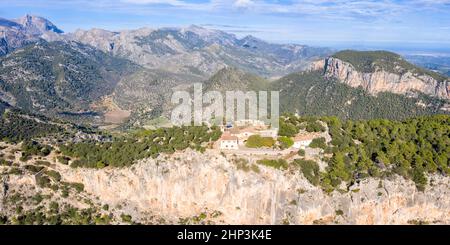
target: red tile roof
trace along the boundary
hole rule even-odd
[[[220,139],[223,140],[238,140],[238,137],[234,136],[233,136],[228,132],[224,132],[221,137]]]

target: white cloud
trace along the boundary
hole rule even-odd
[[[148,6],[159,4],[166,5],[177,8],[192,10],[205,11],[209,11],[213,9],[214,8],[216,4],[215,5],[216,0],[210,0],[209,2],[203,3],[192,3],[182,0],[120,0],[121,3],[129,5],[150,5]]]
[[[255,4],[252,0],[236,0],[235,2],[234,0],[233,6],[240,8],[246,8],[251,6]]]
[[[126,3],[143,4],[162,4],[175,5],[182,4],[182,2],[177,0],[122,0],[120,1]]]
[[[341,20],[348,20],[357,19],[363,21],[369,21],[375,19],[384,19],[393,17],[406,12],[417,12],[417,10],[425,11],[426,10],[440,12],[448,11],[450,7],[450,0],[406,0],[402,1],[392,0],[293,0],[289,1],[273,0],[209,0],[202,2],[194,2],[186,0],[99,0],[95,1],[87,0],[74,0],[68,1],[46,0],[40,1],[22,0],[12,3],[6,0],[0,0],[0,3],[5,2],[22,6],[73,6],[76,8],[83,8],[95,10],[113,10],[117,12],[148,13],[152,13],[152,11],[159,11],[163,8],[171,9],[190,10],[204,12],[216,12],[225,15],[231,11],[245,11],[250,13],[266,15],[277,14],[289,16],[312,16],[316,18],[321,18]],[[155,5],[163,5],[156,8]]]
[[[422,3],[435,5],[446,4],[450,4],[450,0],[413,0],[413,2]]]

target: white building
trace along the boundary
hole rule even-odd
[[[239,141],[237,136],[233,136],[228,132],[224,132],[219,140],[220,145],[219,146],[220,149],[229,150],[237,150]]]

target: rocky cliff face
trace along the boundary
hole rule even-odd
[[[52,23],[44,18],[30,15],[26,15],[18,19],[10,20],[0,18],[0,56],[7,54],[11,52],[16,49],[28,44],[44,39],[49,41],[60,40],[61,38],[59,34],[63,34],[63,31],[59,29]]]
[[[312,64],[312,70],[324,69],[324,76],[336,78],[343,83],[344,83],[353,87],[361,87],[372,94],[376,94],[380,92],[390,92],[400,94],[412,94],[419,92],[444,99],[450,99],[450,79],[447,79],[440,81],[427,74],[419,74],[413,71],[405,71],[401,73],[392,72],[382,69],[376,69],[372,72],[363,72],[356,69],[352,64],[333,57],[330,57],[322,61]]]
[[[384,180],[368,179],[352,186],[348,192],[325,194],[320,188],[312,186],[298,171],[286,172],[259,165],[259,172],[238,170],[231,161],[215,152],[200,153],[192,151],[187,151],[168,156],[162,156],[155,160],[149,159],[143,160],[129,168],[96,170],[88,169],[74,169],[59,165],[58,169],[66,181],[82,182],[87,192],[96,195],[103,201],[113,206],[119,206],[138,220],[145,220],[149,214],[165,217],[167,222],[177,223],[179,218],[196,216],[198,220],[208,216],[214,223],[237,224],[331,224],[335,223],[350,224],[403,224],[420,222],[439,223],[450,223],[449,178],[429,176],[433,184],[423,192],[417,192],[413,182],[397,177]],[[199,215],[203,213],[215,215]]]

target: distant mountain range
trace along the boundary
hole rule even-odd
[[[193,75],[201,79],[207,78],[218,70],[226,66],[236,66],[246,71],[267,77],[281,76],[305,68],[310,61],[331,54],[332,50],[325,48],[318,48],[294,44],[272,44],[251,36],[240,39],[234,35],[221,31],[208,29],[193,25],[186,28],[170,28],[152,29],[146,28],[116,32],[98,29],[84,30],[78,30],[73,33],[65,34],[49,21],[40,17],[27,15],[17,20],[0,19],[1,49],[1,54],[6,54],[28,43],[41,39],[48,41],[63,40],[77,41],[94,47],[114,56],[126,58],[147,68],[168,70],[176,73]]]
[[[100,29],[82,30],[66,34],[49,21],[40,17],[28,15],[16,20],[0,19],[0,101],[19,108],[56,117],[73,117],[77,120],[84,118],[91,122],[102,123],[104,113],[116,107],[131,112],[130,125],[145,125],[145,121],[162,115],[167,116],[170,109],[170,97],[174,89],[188,87],[194,82],[203,82],[205,90],[244,90],[277,89],[281,91],[282,110],[301,114],[334,115],[344,118],[403,118],[414,115],[449,112],[449,77],[420,67],[408,62],[399,55],[385,51],[363,52],[349,50],[337,52],[327,48],[318,48],[294,44],[272,44],[251,36],[240,38],[226,32],[194,26],[183,28],[140,29],[115,32]],[[113,105],[104,106],[105,98],[111,98]]]

